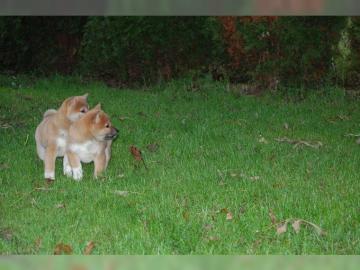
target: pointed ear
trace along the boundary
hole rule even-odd
[[[88,95],[88,93],[87,93],[82,96],[86,99],[87,99]]]
[[[92,109],[97,110],[101,110],[101,104],[99,103]]]
[[[100,119],[100,112],[99,110],[96,114],[95,119],[95,123],[99,123]]]

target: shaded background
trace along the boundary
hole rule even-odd
[[[0,73],[7,75],[26,74],[37,76],[47,76],[58,74],[82,76],[86,80],[103,80],[111,87],[146,86],[189,75],[195,82],[199,77],[210,75],[213,80],[225,80],[231,83],[251,85],[252,91],[259,92],[285,86],[317,88],[326,85],[336,85],[352,89],[360,89],[360,17],[321,17],[317,16],[295,17],[269,16],[164,16],[160,17],[142,16],[101,17],[91,16],[64,16],[60,17],[26,16],[0,17]]]
[[[270,1],[264,0],[199,0],[195,1],[187,0],[154,0],[150,1],[146,0],[85,0],[76,1],[66,0],[61,1],[49,0],[2,0],[0,4],[0,14],[5,15],[251,15],[289,15],[293,14],[302,15],[309,15],[313,14],[322,15],[358,15],[360,11],[360,5],[358,1],[354,0],[345,0],[341,1],[331,0],[274,0]]]

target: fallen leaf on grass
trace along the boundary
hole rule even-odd
[[[55,205],[55,208],[61,209],[59,208],[65,208],[65,204],[63,203],[59,203]]]
[[[205,224],[203,227],[205,231],[208,231],[212,230],[214,226],[211,224]]]
[[[54,250],[54,255],[59,255],[64,254],[68,255],[72,254],[72,250],[71,246],[70,246],[66,244],[60,243],[61,244],[57,244]]]
[[[142,161],[144,165],[145,168],[147,169],[144,159],[143,159],[141,151],[136,147],[132,145],[131,147],[130,145],[130,151],[135,160],[139,162]]]
[[[268,142],[264,137],[260,135],[258,142],[260,143],[267,144],[268,144]]]
[[[13,231],[9,228],[3,228],[5,229],[0,229],[0,236],[3,240],[7,241],[11,241],[13,238]]]
[[[219,210],[218,213],[226,213],[227,214],[229,212],[227,208],[223,208]]]
[[[124,121],[131,118],[124,116],[120,116],[119,119],[120,121]]]
[[[40,237],[36,239],[35,242],[35,247],[36,251],[40,251],[39,250],[42,244],[42,238]]]
[[[279,142],[283,142],[291,144],[293,144],[295,148],[299,146],[307,146],[312,148],[316,148],[316,149],[324,145],[323,144],[321,141],[316,141],[310,142],[312,141],[298,140],[293,140],[286,137],[282,137],[284,138],[276,138],[275,141]]]
[[[136,192],[132,191],[132,192],[124,190],[124,191],[119,190],[115,190],[114,193],[114,194],[122,197],[126,197],[130,195],[131,194],[143,194],[139,192]]]
[[[93,250],[95,247],[95,245],[93,241],[89,241],[86,246],[84,251],[84,255],[90,255]]]
[[[47,192],[53,190],[52,188],[43,187],[39,187],[34,189],[37,191]]]
[[[316,233],[320,236],[325,235],[326,233],[324,230],[317,225],[311,222],[301,219],[293,219],[292,218],[285,220],[285,221],[277,226],[277,230],[276,230],[278,235],[285,233],[287,230],[287,225],[292,222],[292,226],[295,232],[298,233],[299,233],[301,228],[301,224],[308,225],[312,227]]]
[[[271,208],[269,211],[269,216],[272,224],[275,225],[277,222],[276,216],[274,214]]]
[[[288,221],[285,221],[285,222],[279,225],[276,230],[277,234],[280,235],[286,232],[287,231],[287,227]]]
[[[185,221],[189,221],[190,215],[188,211],[183,211],[182,215]]]
[[[289,128],[289,127],[288,123],[284,123],[283,128],[284,126],[284,129],[288,130]]]
[[[128,191],[123,191],[117,190],[113,192],[115,193],[114,194],[122,197],[126,197],[130,194],[129,193]]]
[[[301,220],[295,220],[292,224],[292,226],[294,230],[297,234],[300,232]]]
[[[209,236],[204,239],[209,242],[215,241],[219,241],[221,239],[219,237],[215,236]]]
[[[258,176],[251,176],[250,179],[251,180],[255,181],[260,179],[260,177]]]
[[[226,220],[232,220],[233,218],[233,216],[231,212],[228,212],[226,215]]]
[[[45,179],[46,184],[48,185],[52,185],[55,181],[52,179],[46,178],[48,179]]]
[[[151,152],[156,152],[158,150],[159,146],[160,145],[156,143],[152,143],[152,144],[147,145],[147,149]]]

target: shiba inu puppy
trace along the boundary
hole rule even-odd
[[[112,126],[111,122],[107,114],[102,111],[100,104],[99,104],[89,111],[79,120],[75,122],[70,126],[69,131],[68,141],[66,155],[68,157],[69,163],[72,169],[72,174],[68,173],[67,175],[78,181],[82,179],[83,173],[81,163],[82,162],[88,163],[94,161],[94,176],[96,177],[107,168],[111,153],[111,148],[112,140],[118,135],[118,130]]]
[[[46,111],[43,116],[43,119],[36,129],[35,136],[38,157],[44,161],[44,173],[45,179],[55,180],[55,163],[56,157],[64,156],[66,149],[66,144],[69,128],[71,124],[79,119],[88,112],[87,94],[84,95],[71,97],[66,99],[58,110],[51,109]],[[71,169],[68,164],[68,159],[64,157],[63,163],[64,169],[64,174],[68,174],[67,170]]]

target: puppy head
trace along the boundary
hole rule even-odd
[[[66,117],[72,122],[74,122],[80,119],[89,109],[87,100],[88,94],[86,94],[82,96],[76,96],[69,98],[65,100],[63,105],[65,106],[66,110]]]
[[[101,105],[99,103],[96,107],[91,110],[93,115],[92,114],[91,120],[90,131],[92,135],[97,139],[95,140],[102,141],[111,140],[115,138],[118,134],[118,130],[113,126],[107,114],[102,111],[101,109]]]

